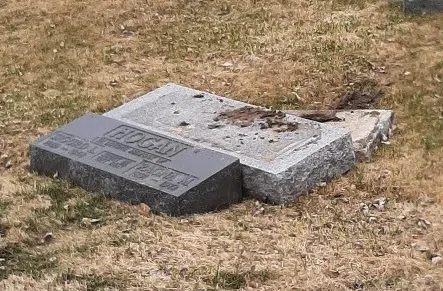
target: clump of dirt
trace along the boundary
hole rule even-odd
[[[318,110],[319,111],[315,111],[303,112],[297,115],[298,116],[302,118],[319,122],[324,123],[322,122],[338,121],[342,121],[342,119],[336,116],[337,111],[333,110],[326,110],[322,111]]]
[[[288,122],[285,118],[286,114],[280,111],[272,110],[267,110],[262,108],[247,106],[245,106],[240,108],[232,110],[227,111],[220,113],[216,120],[224,120],[238,126],[242,127],[246,127],[251,126],[254,122],[258,121],[259,123],[260,129],[266,129],[271,128],[278,132],[294,131],[298,129],[298,123],[294,122]]]
[[[369,109],[374,107],[383,96],[384,92],[379,88],[378,83],[374,80],[368,79],[364,79],[364,80],[352,83],[347,87],[342,95],[333,109],[347,110],[354,109]]]

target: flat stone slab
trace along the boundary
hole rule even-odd
[[[367,162],[371,161],[373,153],[377,150],[381,142],[385,142],[389,139],[394,117],[394,113],[390,110],[360,110],[330,111],[328,110],[322,111],[287,110],[286,113],[302,117],[305,116],[314,116],[317,118],[322,118],[329,124],[338,127],[344,128],[350,131],[357,161],[363,162]]]
[[[58,129],[47,136],[41,138],[31,145],[31,171],[49,175],[56,174],[61,178],[74,182],[86,190],[102,193],[131,203],[145,203],[154,211],[176,216],[211,211],[239,201],[242,197],[241,166],[237,158],[163,135],[96,114],[87,114]]]
[[[441,0],[404,0],[403,8],[404,8],[405,13],[418,14],[428,14],[439,13],[443,12],[443,1]]]
[[[281,203],[292,201],[299,195],[310,190],[320,183],[325,182],[348,171],[354,165],[354,152],[351,137],[347,130],[293,116],[287,116],[283,113],[273,112],[252,105],[174,84],[168,84],[145,95],[104,114],[106,116],[185,141],[193,142],[205,147],[237,157],[243,166],[243,184],[246,194],[268,202]]]

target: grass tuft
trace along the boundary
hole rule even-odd
[[[0,264],[1,268],[0,269],[0,281],[8,278],[8,276],[12,274],[17,275],[25,275],[33,277],[34,279],[38,279],[49,270],[54,268],[57,264],[55,259],[47,254],[30,252],[16,244],[0,247],[0,256],[3,260]]]

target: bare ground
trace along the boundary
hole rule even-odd
[[[410,17],[402,15],[400,7],[378,0],[308,0],[235,1],[231,0],[171,1],[134,0],[76,1],[0,1],[0,234],[0,290],[323,290],[443,290],[443,264],[435,264],[437,256],[443,252],[443,150],[443,16]],[[384,95],[368,101],[372,106],[395,109],[397,126],[390,144],[380,150],[373,163],[357,165],[349,174],[301,198],[294,205],[276,206],[264,205],[248,200],[222,212],[178,218],[150,215],[143,206],[133,206],[91,195],[64,183],[27,174],[28,144],[41,135],[89,111],[103,112],[167,82],[173,82],[277,109],[315,109],[336,107],[344,97],[366,92],[354,92],[369,79],[373,90]]]

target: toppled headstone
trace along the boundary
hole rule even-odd
[[[211,211],[239,201],[242,197],[241,168],[237,158],[154,132],[99,115],[87,114],[58,129],[47,136],[41,138],[31,145],[31,171],[59,177],[75,183],[87,190],[106,194],[116,198],[134,203],[144,203],[155,211],[173,215],[180,215]]]
[[[344,128],[350,131],[355,151],[356,159],[361,162],[371,160],[373,154],[382,142],[386,142],[390,135],[394,115],[391,110],[356,110],[334,111],[333,110],[317,111],[287,110],[286,113],[298,116],[316,120],[327,123],[334,126]]]
[[[443,1],[441,0],[404,0],[403,6],[405,13],[418,14],[428,14],[439,13],[443,12]]]
[[[279,203],[292,201],[299,195],[348,171],[354,165],[354,152],[351,137],[347,130],[285,114],[222,97],[173,84],[169,84],[106,113],[103,115],[149,130],[156,131],[174,138],[195,143],[239,158],[242,165],[243,177],[243,184],[246,194],[268,202]],[[188,126],[179,126],[185,121]]]

